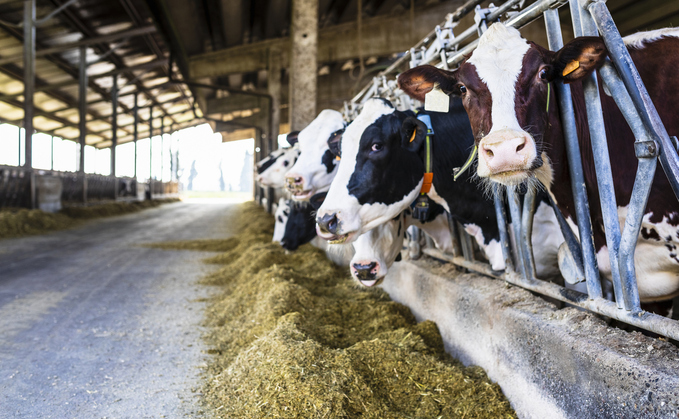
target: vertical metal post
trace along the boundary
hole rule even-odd
[[[150,106],[149,109],[149,197],[152,198],[153,194],[153,178],[152,174],[153,146],[152,142],[153,132],[153,106]]]
[[[54,170],[54,136],[51,136],[51,157],[50,170]]]
[[[516,273],[511,254],[509,244],[510,242],[507,227],[507,218],[503,200],[503,192],[504,187],[498,184],[493,186],[494,190],[493,193],[495,210],[497,219],[501,245],[506,268],[505,271],[509,274]]]
[[[85,46],[80,46],[79,79],[79,101],[78,105],[79,111],[79,141],[80,145],[79,168],[80,173],[84,174],[85,166],[86,125],[87,92],[87,87],[88,83],[87,76],[87,50]]]
[[[118,90],[117,75],[113,75],[113,83],[111,92],[112,110],[112,121],[111,154],[110,158],[111,164],[111,171],[110,169],[111,176],[116,176],[116,159],[117,137],[117,132],[118,128],[117,119],[118,95]]]
[[[553,84],[556,90],[566,146],[567,157],[575,208],[575,213],[577,220],[588,295],[590,299],[602,298],[602,294],[598,268],[595,252],[587,192],[581,185],[585,184],[578,139],[570,87],[556,80]],[[558,10],[550,9],[544,13],[549,49],[555,51],[563,47],[563,41],[558,13]],[[574,28],[577,34],[578,28]]]
[[[160,167],[161,171],[160,174],[160,178],[161,184],[164,180],[164,127],[164,119],[162,115],[161,115],[160,119],[161,125],[160,123],[161,155],[161,162]]]
[[[36,9],[35,0],[25,0],[24,5],[24,102],[25,155],[24,164],[27,168],[32,168],[32,143],[34,107],[35,77],[35,31]]]
[[[20,126],[18,129],[18,138],[17,136],[18,144],[18,155],[17,166],[21,166],[22,151],[21,150],[21,132],[22,128]]]
[[[133,107],[134,125],[133,137],[134,145],[134,178],[137,179],[137,158],[138,150],[137,146],[138,136],[138,124],[139,120],[138,111],[138,94],[139,93],[135,92],[134,97],[134,109]]]
[[[533,188],[525,194],[523,204],[521,224],[521,237],[520,246],[522,246],[522,253],[527,272],[531,275],[530,280],[537,278],[536,266],[533,252],[532,239],[533,224],[536,207],[536,192]]]
[[[522,218],[520,202],[520,198],[513,188],[506,188],[507,197],[512,221],[511,226],[514,233],[515,243],[515,253],[519,266],[517,272],[522,273],[522,280],[530,282],[534,279],[530,276],[530,267],[521,242],[523,237],[521,224]]]

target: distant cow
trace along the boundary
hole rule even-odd
[[[274,215],[275,219],[273,239],[271,240],[275,243],[280,243],[283,238],[291,208],[288,200],[284,198],[280,198],[277,208]]]
[[[281,188],[285,186],[285,175],[294,165],[301,151],[296,147],[289,147],[287,148],[280,148],[274,151],[256,164],[256,168],[257,174],[256,181],[263,186]]]
[[[300,201],[307,200],[316,193],[327,191],[335,175],[336,169],[336,163],[335,156],[330,152],[327,142],[333,132],[341,130],[345,124],[341,113],[333,110],[325,109],[306,127],[298,134],[298,146],[301,152],[300,156],[295,164],[286,175],[286,185],[295,200]]]
[[[558,108],[555,89],[549,87],[552,82],[571,83],[574,107],[599,267],[604,275],[610,277],[610,267],[595,172],[581,80],[599,68],[609,54],[603,40],[597,37],[578,37],[558,51],[552,52],[524,39],[517,30],[496,22],[484,33],[475,52],[456,71],[450,72],[427,66],[413,68],[399,78],[401,88],[419,100],[437,83],[443,91],[461,98],[469,117],[479,151],[478,176],[510,187],[538,179],[553,195],[563,214],[572,219],[574,204],[566,158],[562,124]],[[645,214],[635,256],[639,295],[643,302],[668,299],[679,294],[679,261],[677,254],[679,215],[679,204],[662,169],[658,165]],[[679,133],[679,119],[675,116],[679,106],[679,78],[675,76],[679,63],[679,30],[666,29],[636,34],[624,39],[630,54],[670,136]],[[619,219],[624,224],[638,162],[633,148],[634,136],[612,99],[600,90]]]

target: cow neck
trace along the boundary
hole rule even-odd
[[[474,142],[470,124],[466,113],[459,98],[451,97],[449,113],[429,113],[431,120],[432,126],[436,133],[434,140],[431,145],[432,167],[433,176],[431,198],[439,204],[445,204],[448,208],[451,215],[463,224],[474,224],[482,228],[486,244],[493,239],[498,239],[499,235],[493,201],[483,193],[470,170],[462,175],[458,181],[453,181],[453,168],[462,166]],[[422,152],[421,159],[426,158]]]

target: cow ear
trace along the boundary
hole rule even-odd
[[[294,146],[298,141],[298,137],[299,131],[294,131],[287,134],[286,140],[290,146]]]
[[[310,204],[315,211],[319,211],[318,210],[323,203],[327,195],[327,192],[323,192],[315,194],[310,198]]]
[[[454,92],[457,81],[455,71],[446,71],[430,65],[423,65],[411,69],[399,75],[398,80],[399,87],[408,95],[414,99],[424,102],[426,94],[432,90],[436,84],[447,94]]]
[[[410,116],[404,120],[401,130],[401,141],[402,147],[410,151],[415,152],[419,151],[426,137],[427,128],[425,124],[414,117]]]
[[[560,79],[567,83],[569,83],[581,80],[602,66],[608,54],[608,51],[601,37],[578,37],[567,44],[554,54],[550,64],[552,65],[551,79]]]
[[[332,133],[330,137],[327,142],[329,149],[334,156],[338,159],[341,157],[341,144],[342,134],[344,133],[344,129],[341,129]]]

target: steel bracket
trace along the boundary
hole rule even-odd
[[[657,157],[659,154],[659,150],[657,145],[654,140],[649,140],[645,141],[638,141],[634,143],[636,157],[640,159],[643,158],[648,158]]]

